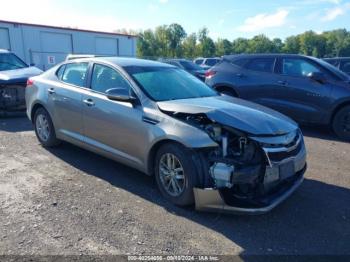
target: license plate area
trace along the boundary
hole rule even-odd
[[[285,163],[284,163],[279,166],[279,172],[280,180],[284,180],[288,178],[293,176],[295,173],[295,168],[294,161],[290,161]]]

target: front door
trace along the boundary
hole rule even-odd
[[[125,161],[131,164],[142,166],[145,160],[143,153],[147,143],[148,134],[146,126],[142,119],[143,113],[141,105],[133,105],[128,102],[121,102],[109,100],[105,94],[108,89],[115,88],[124,88],[131,91],[131,86],[127,80],[115,69],[105,65],[95,64],[92,71],[90,88],[91,86],[91,90],[85,93],[83,97],[84,108],[83,113],[84,131],[86,143],[105,152],[111,154],[120,160]]]
[[[313,80],[308,77],[309,73],[315,72],[324,74],[327,79],[331,78],[326,71],[317,64],[306,58],[282,57],[279,63],[279,75],[274,93],[275,103],[274,109],[275,109],[283,113],[300,122],[313,122],[318,123],[326,116],[331,105],[331,101],[330,96],[332,88],[331,84],[329,82],[321,83]]]

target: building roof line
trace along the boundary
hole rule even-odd
[[[7,23],[16,25],[33,26],[40,27],[57,29],[64,30],[68,30],[82,32],[95,33],[112,35],[117,36],[126,36],[130,38],[134,37],[135,38],[139,37],[138,36],[129,34],[117,33],[101,31],[84,29],[72,28],[67,27],[55,26],[39,24],[28,23],[22,22],[10,21],[4,20],[0,20],[0,23]]]

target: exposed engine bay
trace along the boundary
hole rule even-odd
[[[272,192],[276,192],[280,185],[284,184],[287,180],[281,181],[279,173],[276,178],[265,176],[273,169],[272,164],[264,147],[265,144],[255,140],[251,136],[233,128],[225,126],[209,119],[205,114],[194,114],[176,113],[171,116],[188,123],[206,132],[219,146],[215,148],[206,149],[202,152],[209,166],[209,184],[211,188],[217,190],[224,201],[227,205],[238,207],[258,207],[263,206],[266,201],[261,201],[262,198]],[[285,177],[292,180],[290,174]],[[301,168],[305,168],[305,163],[303,163]],[[293,175],[299,170],[293,170]],[[280,171],[278,166],[278,172]]]

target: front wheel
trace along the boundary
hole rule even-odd
[[[50,147],[57,146],[60,142],[56,137],[56,136],[53,124],[50,116],[48,112],[43,108],[40,108],[35,112],[34,117],[34,126],[36,135],[41,144],[45,147]]]
[[[350,140],[350,106],[345,106],[336,113],[334,117],[332,125],[333,125],[333,129],[337,136],[342,139],[346,140]]]
[[[194,202],[193,188],[197,185],[198,178],[195,164],[193,160],[193,154],[189,149],[177,144],[165,144],[157,152],[155,164],[155,172],[157,184],[160,191],[165,198],[174,204],[180,206],[185,206],[192,205]]]

